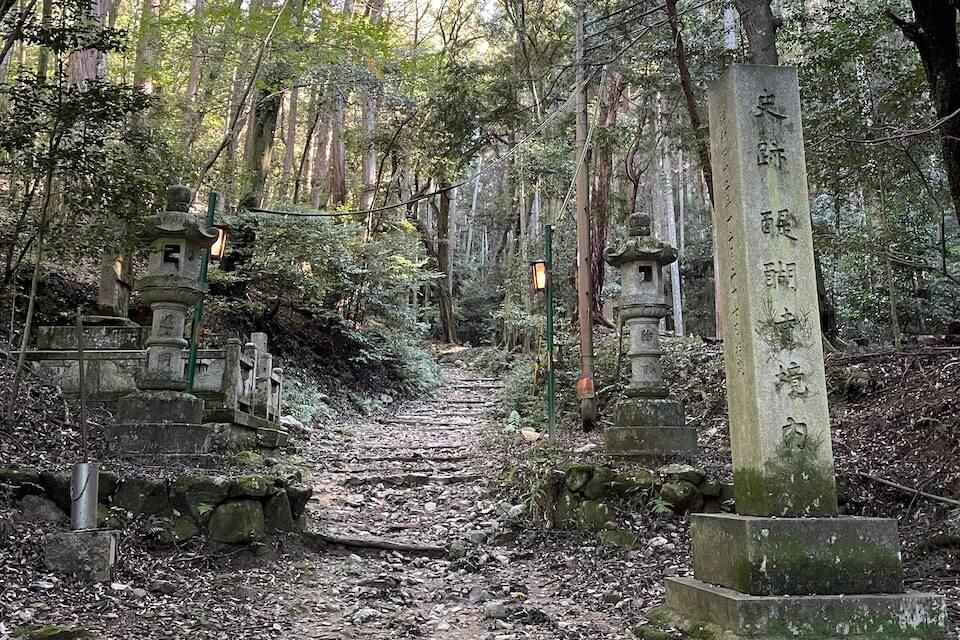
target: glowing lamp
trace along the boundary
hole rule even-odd
[[[548,278],[548,270],[546,260],[538,260],[530,263],[532,267],[533,287],[536,292],[544,292],[547,290]]]
[[[217,225],[214,228],[217,234],[217,237],[210,249],[210,258],[214,261],[218,261],[222,259],[226,251],[229,235],[229,227]]]

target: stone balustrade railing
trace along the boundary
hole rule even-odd
[[[204,422],[228,424],[242,432],[252,430],[261,444],[277,446],[286,440],[286,433],[280,425],[283,384],[283,370],[272,366],[273,359],[267,348],[267,335],[255,333],[246,345],[236,338],[228,339],[224,348],[199,349],[193,394],[204,400]],[[145,341],[149,333],[148,328],[130,324],[115,326],[89,326],[84,329],[85,369],[88,401],[111,409],[115,409],[118,399],[134,391],[144,370],[146,359]],[[66,396],[76,396],[79,392],[79,370],[77,358],[76,328],[68,326],[43,326],[38,329],[37,349],[27,352],[27,358],[44,378],[60,387]],[[183,352],[183,363],[187,367],[187,351]]]

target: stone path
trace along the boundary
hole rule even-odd
[[[448,382],[429,398],[404,404],[395,413],[349,427],[354,436],[348,442],[330,443],[310,455],[316,496],[310,507],[314,529],[350,545],[333,545],[309,561],[307,585],[293,598],[291,617],[296,621],[287,637],[334,639],[442,638],[446,640],[593,639],[629,639],[624,617],[611,605],[591,606],[604,600],[601,592],[585,598],[575,597],[578,586],[569,579],[585,567],[574,554],[553,548],[547,556],[525,544],[522,531],[509,528],[509,505],[497,503],[493,490],[498,480],[491,438],[503,436],[489,422],[499,381],[454,369],[446,372]],[[378,548],[386,541],[416,547],[410,551],[389,551]]]

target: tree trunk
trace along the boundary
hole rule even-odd
[[[71,52],[68,69],[68,81],[72,86],[80,87],[90,80],[96,78],[105,77],[107,68],[107,54],[94,49],[85,49]],[[87,17],[90,22],[98,26],[102,26],[107,12],[107,0],[91,0],[89,5],[90,11]]]
[[[262,205],[268,176],[270,171],[275,130],[284,93],[276,88],[280,85],[280,72],[275,68],[272,73],[265,74],[267,82],[258,89],[252,111],[252,121],[249,133],[250,146],[245,157],[244,175],[246,184],[244,195],[241,201],[241,206],[258,207]]]
[[[281,181],[278,191],[278,197],[284,201],[290,191],[290,186],[293,179],[293,174],[297,128],[297,106],[299,91],[297,87],[292,87],[288,93],[288,102],[286,124],[286,129],[284,137],[284,152],[281,176]]]
[[[778,65],[779,61],[776,43],[776,31],[780,24],[780,20],[774,16],[771,6],[771,0],[732,0],[739,14],[749,45],[752,63],[760,65]]]
[[[153,94],[156,89],[153,83],[156,61],[156,48],[158,41],[158,25],[160,17],[161,0],[143,0],[141,8],[140,24],[134,70],[134,86],[149,94]]]
[[[440,197],[440,204],[437,217],[437,243],[433,240],[430,229],[431,225],[429,215],[417,216],[416,225],[430,260],[440,273],[446,273],[447,265],[446,241],[447,223],[449,212],[449,197],[445,191]],[[457,343],[456,328],[452,300],[444,280],[436,283],[436,287],[440,320],[441,338],[445,343]],[[424,291],[424,305],[429,303],[429,286]],[[448,184],[441,182],[441,188]],[[428,205],[427,209],[428,213],[432,208]]]
[[[184,94],[184,102],[188,105],[192,102],[198,92],[202,66],[202,50],[200,33],[202,33],[203,15],[205,8],[205,0],[194,0],[194,20],[196,24],[192,39],[191,54],[191,60],[187,83]]]
[[[943,120],[939,130],[944,164],[948,178],[956,216],[960,222],[960,112],[960,52],[958,48],[957,13],[960,8],[959,0],[911,0],[914,13],[914,22],[908,22],[890,14],[905,36],[916,45],[926,74],[932,100],[938,119]]]
[[[345,149],[344,145],[345,127],[345,98],[342,92],[338,90],[334,100],[331,117],[330,134],[329,187],[330,199],[334,205],[340,205],[346,203],[347,199],[345,168]]]
[[[612,198],[611,185],[613,174],[613,160],[614,146],[612,142],[612,130],[616,124],[618,107],[622,90],[621,74],[617,71],[610,71],[607,76],[603,86],[599,88],[598,140],[592,151],[594,166],[594,178],[590,201],[590,256],[593,297],[593,312],[595,319],[603,319],[603,292],[605,269],[603,254],[606,244],[610,215],[610,207]]]
[[[679,19],[677,11],[677,0],[666,0],[665,4],[674,44],[674,53],[678,68],[681,88],[690,124],[695,136],[697,156],[704,176],[709,194],[711,206],[714,201],[712,170],[709,148],[709,134],[703,123],[687,61],[686,51],[682,33],[682,24]]]
[[[329,173],[329,153],[331,142],[331,127],[328,114],[321,122],[319,131],[314,142],[314,155],[312,163],[310,186],[311,192],[310,202],[314,208],[318,208],[326,202],[326,179]]]
[[[308,109],[310,125],[307,130],[301,155],[294,183],[293,201],[295,205],[303,201],[302,194],[306,192],[305,186],[307,177],[311,175],[314,146],[314,141],[317,131],[321,114],[318,89],[312,90]]]
[[[662,200],[662,208],[666,224],[667,234],[667,241],[675,247],[678,247],[674,202],[674,195],[672,175],[672,159],[668,141],[664,138],[660,164],[661,189],[659,190]],[[669,265],[671,285],[674,333],[678,336],[685,336],[682,306],[680,268],[679,259]]]

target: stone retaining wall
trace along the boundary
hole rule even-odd
[[[619,503],[634,501],[645,502],[658,501],[679,515],[689,512],[732,510],[733,484],[708,480],[704,472],[689,465],[679,464],[666,465],[655,471],[639,468],[616,472],[609,467],[584,464],[575,464],[551,478],[543,489],[544,507],[550,520],[556,528],[579,529],[598,532],[600,540],[621,546],[631,546],[627,535],[616,535],[623,532],[617,528],[614,507]]]
[[[99,476],[98,523],[102,528],[122,529],[128,521],[136,519],[144,522],[142,530],[150,541],[158,546],[178,544],[204,534],[210,541],[227,544],[244,544],[263,541],[272,535],[299,530],[304,509],[313,492],[312,488],[304,484],[298,471],[283,475],[256,473],[229,476],[197,474],[189,474],[170,479],[147,476],[120,476],[112,471],[101,471]],[[0,493],[9,492],[19,501],[26,517],[68,525],[70,508],[70,478],[69,473],[28,467],[0,467]]]

